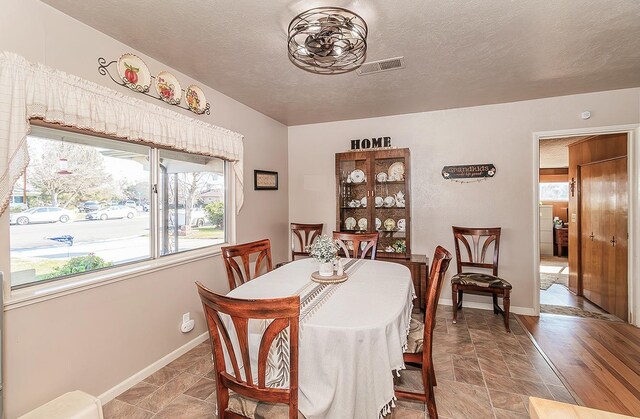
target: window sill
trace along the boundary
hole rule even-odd
[[[102,271],[46,283],[23,288],[11,291],[10,295],[4,300],[4,312],[14,309],[80,292],[94,288],[152,273],[163,269],[217,256],[221,254],[220,248],[227,243],[214,246],[162,257],[157,259],[138,262]]]

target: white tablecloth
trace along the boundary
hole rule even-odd
[[[393,378],[394,370],[404,369],[403,348],[406,344],[412,304],[415,294],[409,268],[395,263],[359,259],[346,270],[351,275],[345,283],[325,287],[311,303],[301,309],[301,324],[299,348],[299,410],[308,418],[378,418],[379,414],[387,411],[394,397]],[[314,259],[303,259],[291,263],[248,282],[227,294],[237,298],[273,298],[301,294],[301,299],[318,284],[310,282],[310,274],[319,268]]]

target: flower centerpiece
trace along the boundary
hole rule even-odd
[[[324,276],[333,276],[333,262],[337,257],[339,247],[335,240],[326,235],[321,235],[309,246],[306,249],[312,258],[316,259],[319,263],[319,275]]]

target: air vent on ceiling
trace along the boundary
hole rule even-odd
[[[364,75],[387,71],[405,68],[404,57],[397,57],[388,59],[364,63],[356,70],[359,75]]]

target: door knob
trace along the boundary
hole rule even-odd
[[[612,240],[610,240],[610,243],[613,245],[611,246],[615,246],[616,243],[615,236],[612,236]]]
[[[593,241],[594,237],[595,237],[593,233],[593,232],[592,232],[589,237],[588,235],[588,237]]]

